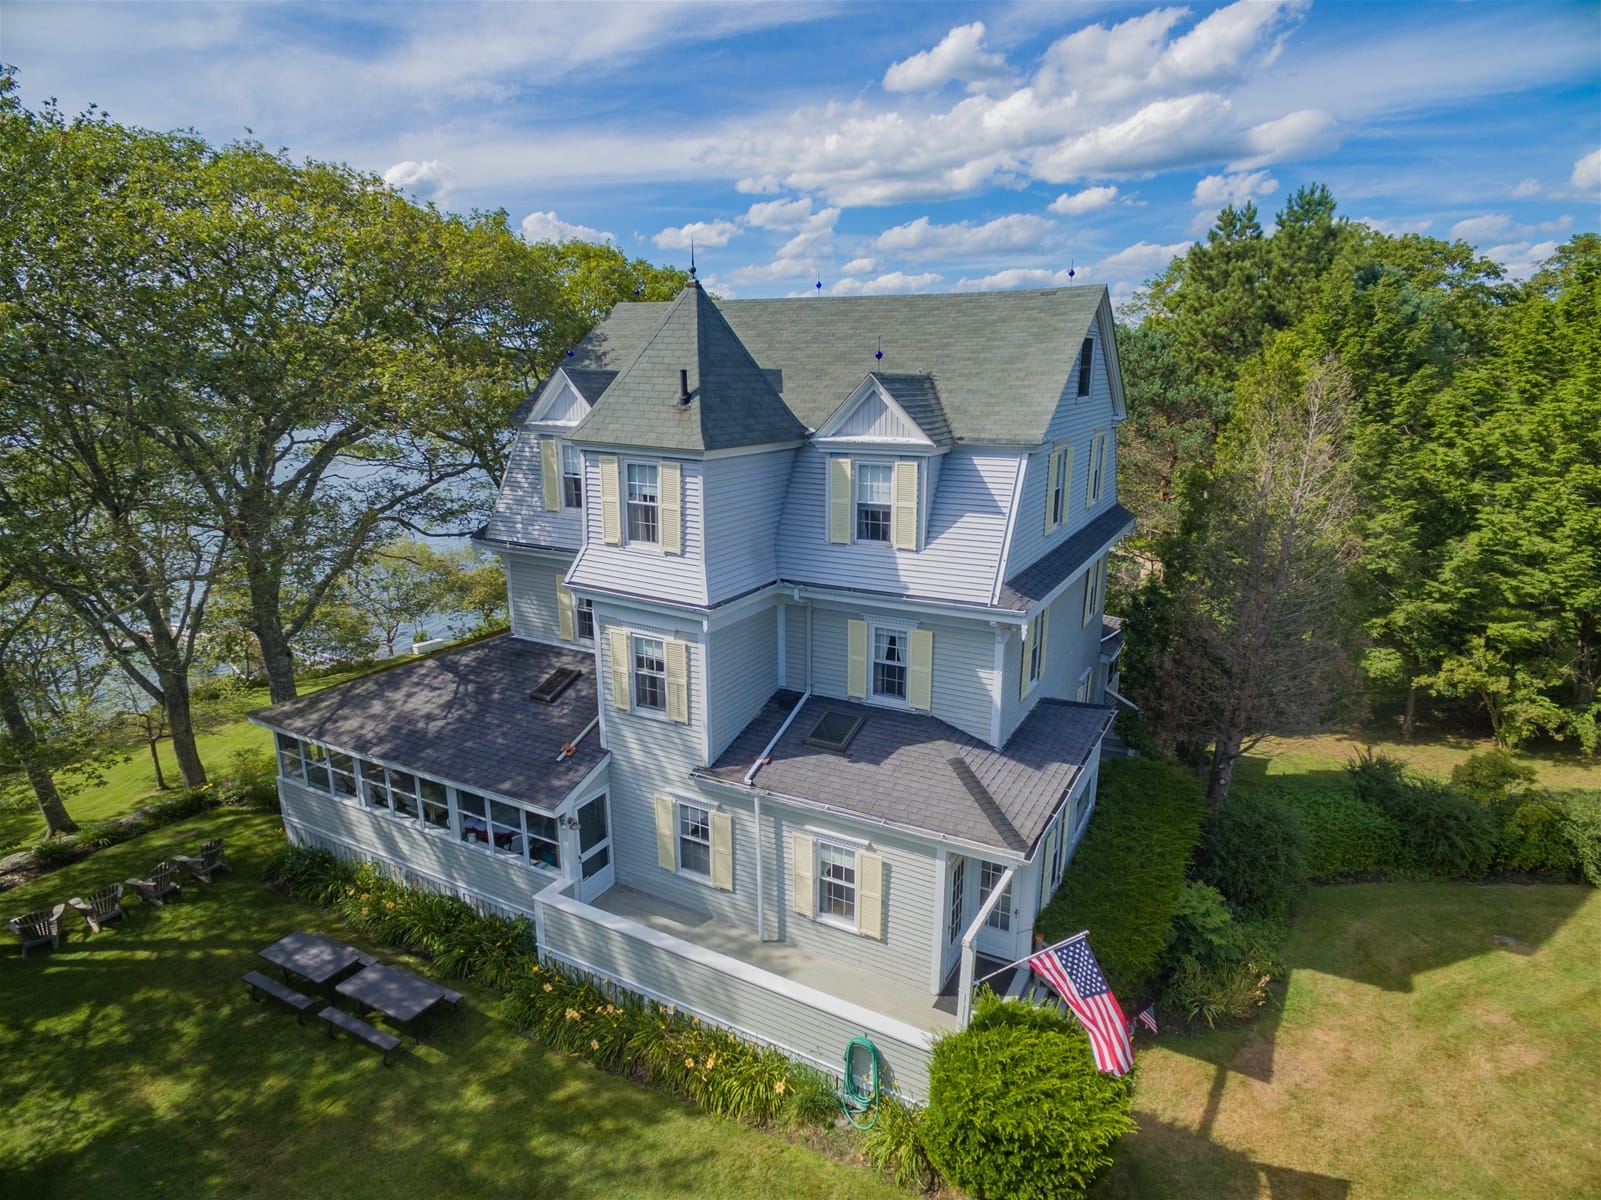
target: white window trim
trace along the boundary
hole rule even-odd
[[[712,884],[712,865],[713,837],[711,822],[714,806],[672,797],[674,804],[674,836],[675,870],[676,874],[708,886]],[[682,822],[683,809],[690,809],[701,814],[705,818],[706,840],[704,844],[706,852],[707,868],[704,873],[684,866],[683,846],[685,839]]]
[[[911,711],[908,696],[880,693],[875,690],[877,633],[881,630],[902,635],[906,658],[902,665],[905,675],[906,691],[909,692],[910,654],[910,633],[921,626],[914,622],[908,623],[902,620],[867,618],[868,631],[867,694],[864,698],[865,702],[891,708]]]
[[[1011,932],[1012,883],[1016,880],[1008,880],[1000,898],[986,919],[985,926],[1000,932]],[[987,868],[994,868],[996,880],[1005,873],[1008,868],[1005,864],[980,859],[978,880],[979,902],[980,909],[987,902],[990,893],[985,888],[985,876]],[[1002,918],[998,924],[997,917]]]
[[[1086,508],[1092,508],[1103,500],[1105,495],[1105,471],[1107,452],[1110,440],[1107,430],[1097,430],[1091,436],[1086,491]]]
[[[621,522],[622,544],[628,547],[648,548],[664,555],[661,542],[662,517],[661,512],[661,462],[655,459],[623,458],[619,460],[619,501]],[[656,536],[655,540],[637,539],[631,534],[630,521],[631,501],[629,497],[629,470],[631,466],[650,467],[656,471],[655,500],[653,505]]]
[[[574,596],[573,601],[573,616],[574,638],[575,643],[593,646],[597,639],[598,623],[594,615],[593,600]],[[590,634],[586,637],[582,632],[579,613],[586,610],[585,605],[590,615]]]
[[[851,460],[851,544],[893,549],[894,535],[894,471],[896,459],[892,457],[872,456],[853,456]],[[866,467],[882,467],[890,472],[888,501],[884,504],[886,537],[882,539],[865,539],[859,536],[860,527],[862,470]]]
[[[1063,441],[1055,444],[1048,455],[1046,480],[1048,489],[1045,501],[1050,518],[1048,531],[1052,533],[1071,525],[1071,495],[1073,450],[1071,442]],[[1059,494],[1062,500],[1061,513],[1056,512],[1056,501]],[[1050,485],[1055,480],[1054,490]]]
[[[813,837],[813,890],[812,904],[814,921],[858,935],[858,907],[860,903],[859,858],[861,851],[854,845],[831,834]],[[825,881],[823,874],[823,852],[825,847],[850,854],[852,878],[850,885],[851,913],[848,917],[822,911]]]
[[[582,511],[585,507],[583,500],[586,484],[585,476],[586,470],[582,451],[565,439],[557,439],[557,445],[560,503],[560,511]],[[567,487],[569,480],[573,478],[567,471],[567,454],[570,449],[578,458],[578,471],[576,477],[580,494],[580,504],[574,505],[567,503]]]
[[[666,644],[669,639],[666,635],[628,631],[630,698],[630,712],[637,715],[670,722],[668,714]],[[662,703],[660,708],[641,705],[636,643],[642,639],[658,642],[662,647],[662,668],[659,674]]]
[[[1022,653],[1020,669],[1026,684],[1025,695],[1031,695],[1043,682],[1046,665],[1040,654],[1040,629],[1046,610],[1042,608],[1026,625],[1022,645]]]

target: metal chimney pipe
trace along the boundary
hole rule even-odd
[[[686,406],[691,402],[691,397],[688,386],[688,377],[687,369],[680,369],[680,392],[678,398],[678,404],[681,406]]]

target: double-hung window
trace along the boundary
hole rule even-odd
[[[627,537],[630,542],[657,544],[660,538],[659,509],[659,466],[652,463],[627,463],[626,468],[626,509]]]
[[[561,445],[561,475],[563,508],[582,508],[583,468],[582,455],[578,448],[564,441]]]
[[[709,810],[686,803],[677,803],[678,838],[678,866],[680,871],[709,878],[711,873],[712,842]]]
[[[855,466],[856,484],[856,541],[889,543],[891,537],[891,513],[893,493],[893,466],[889,464],[860,463]]]
[[[966,857],[956,857],[951,871],[950,882],[950,897],[947,917],[948,921],[948,942],[954,944],[962,934],[964,926],[965,874]]]
[[[1022,650],[1022,668],[1023,684],[1022,691],[1025,696],[1038,685],[1042,678],[1046,660],[1046,639],[1048,627],[1048,610],[1043,610],[1030,621],[1026,629],[1026,638]]]
[[[581,598],[575,602],[576,635],[579,640],[593,641],[595,637],[595,625],[593,603],[589,598]]]
[[[1072,470],[1072,452],[1070,444],[1056,447],[1051,456],[1049,474],[1050,490],[1047,500],[1049,518],[1047,522],[1048,529],[1056,529],[1065,524],[1070,514],[1070,489]]]
[[[1088,337],[1082,342],[1079,364],[1077,382],[1077,397],[1082,398],[1090,395],[1093,372],[1094,348],[1094,339]]]
[[[1091,441],[1088,467],[1087,506],[1093,506],[1101,501],[1103,491],[1104,473],[1108,442],[1108,435],[1105,431],[1094,433]]]
[[[856,885],[856,850],[824,841],[817,841],[818,916],[854,924],[856,919],[857,890]]]
[[[908,631],[874,626],[873,633],[872,685],[873,696],[905,700],[907,693]]]
[[[636,636],[632,638],[633,668],[633,699],[636,708],[662,712],[666,711],[666,673],[665,646],[662,639]]]
[[[1010,930],[1011,883],[1009,879],[1006,887],[995,906],[986,919],[986,926],[1001,931]],[[1004,865],[982,860],[980,867],[980,906],[986,903],[1006,869]]]

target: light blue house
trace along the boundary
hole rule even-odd
[[[1102,287],[963,295],[715,302],[694,283],[671,303],[620,305],[530,400],[494,514],[478,539],[507,563],[512,633],[264,710],[256,718],[279,733],[285,825],[292,840],[387,863],[396,873],[500,911],[534,916],[541,952],[835,1070],[851,1036],[871,1037],[906,1094],[924,1094],[929,1035],[964,1019],[965,980],[1027,952],[1035,916],[1057,886],[1091,814],[1121,632],[1102,616],[1107,553],[1133,522],[1116,498],[1116,428],[1124,413],[1110,305]]]

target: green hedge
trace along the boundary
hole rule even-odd
[[[1481,805],[1445,783],[1407,771],[1401,764],[1381,754],[1361,756],[1348,767],[1359,797],[1384,812],[1399,829],[1400,870],[1430,878],[1473,880],[1483,877],[1495,859],[1500,841],[1500,823],[1494,811]]]
[[[1131,1115],[1131,1076],[1109,1076],[1096,1070],[1088,1038],[1077,1022],[1055,1010],[998,1000],[986,991],[979,996],[968,1029],[939,1038],[932,1057],[929,1104],[919,1132],[931,1163],[946,1180],[980,1200],[1066,1200],[1084,1196],[1097,1175],[1112,1162],[1112,1149],[1118,1139],[1136,1127]]]
[[[1036,921],[1036,931],[1052,943],[1088,928],[1096,957],[1117,995],[1130,999],[1147,991],[1156,975],[1157,962],[1164,949],[1207,804],[1195,776],[1174,765],[1150,759],[1110,760],[1102,765],[1096,810],[1061,887]]]
[[[1292,901],[1305,888],[1308,877],[1308,837],[1297,814],[1271,791],[1237,793],[1206,813],[1195,855],[1194,875],[1221,892],[1239,914],[1257,919],[1285,917]]]
[[[1311,785],[1294,785],[1289,782],[1266,784],[1257,794],[1272,794],[1298,817],[1308,837],[1307,862],[1309,878],[1315,882],[1375,876],[1395,871],[1400,858],[1400,831],[1394,820],[1377,807],[1361,799],[1349,779]]]

